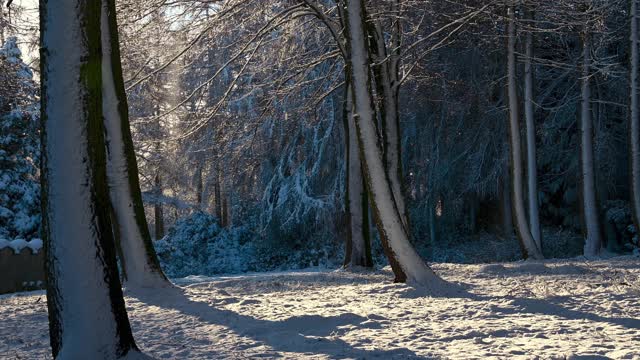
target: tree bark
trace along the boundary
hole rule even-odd
[[[630,29],[630,99],[629,104],[630,123],[629,144],[630,148],[631,176],[631,201],[633,213],[633,218],[636,229],[640,229],[640,115],[638,86],[640,54],[638,32],[638,0],[631,0],[630,19],[631,24]]]
[[[155,191],[157,198],[157,200],[154,206],[155,232],[155,237],[157,241],[163,238],[165,233],[164,222],[163,209],[163,205],[161,199],[163,193],[162,188],[161,178],[158,172],[155,177],[154,182]]]
[[[428,206],[429,224],[429,229],[431,246],[434,247],[439,243],[438,236],[437,227],[437,223],[436,210],[435,203],[429,202]]]
[[[531,234],[538,248],[542,250],[540,221],[539,216],[538,188],[537,175],[536,144],[536,132],[534,110],[534,68],[532,63],[533,53],[533,35],[529,30],[525,36],[524,82],[524,105],[525,111],[527,162],[527,178],[529,226],[531,231]],[[533,15],[531,12],[528,17],[533,20]]]
[[[107,170],[113,213],[112,223],[118,229],[113,233],[118,234],[123,274],[127,286],[150,287],[162,287],[170,285],[160,266],[152,241],[145,215],[139,182],[137,163],[130,128],[127,102],[121,65],[115,4],[115,0],[102,0],[101,27],[102,51],[103,55],[102,62],[103,112],[106,130],[107,150]]]
[[[373,267],[368,216],[368,202],[364,179],[362,175],[362,168],[358,144],[355,122],[352,111],[353,109],[352,90],[347,79],[344,103],[344,115],[345,129],[347,174],[346,179],[346,208],[348,228],[344,265],[346,267],[352,266],[369,267]]]
[[[195,176],[196,188],[196,202],[199,210],[203,210],[205,208],[205,204],[203,202],[203,194],[204,190],[203,175],[202,165],[199,161]]]
[[[0,1],[0,46],[4,45],[5,41],[5,31],[4,14],[4,10],[2,5],[2,1]]]
[[[589,33],[586,30],[583,34],[583,53],[581,97],[581,114],[580,118],[581,130],[581,186],[583,233],[585,238],[584,253],[585,256],[598,256],[602,246],[601,229],[599,221],[594,160],[594,134],[591,107],[590,71],[591,63],[591,41]]]
[[[382,150],[379,143],[375,125],[376,120],[373,97],[370,87],[370,67],[371,63],[367,46],[365,27],[366,12],[362,0],[348,0],[346,4],[347,12],[347,33],[350,57],[351,81],[353,88],[354,114],[359,147],[370,203],[379,234],[397,282],[408,282],[425,286],[432,286],[442,281],[422,260],[409,241],[409,237],[405,230],[400,212],[396,206],[390,182],[385,169]]]
[[[221,226],[224,227],[228,227],[229,223],[228,222],[228,204],[227,197],[225,196],[223,197],[222,206],[222,217]]]
[[[42,172],[43,237],[45,243],[47,298],[52,353],[55,359],[118,359],[128,356],[143,358],[135,344],[127,315],[117,268],[114,242],[109,212],[111,207],[108,189],[102,101],[101,53],[101,0],[72,0],[60,2],[40,0],[41,57],[41,69]]]
[[[527,258],[542,259],[543,257],[540,250],[532,236],[527,222],[524,203],[522,154],[517,91],[516,84],[516,63],[515,52],[516,34],[515,15],[513,6],[509,6],[508,11],[507,58],[508,64],[507,74],[508,78],[509,120],[510,135],[509,133],[510,148],[511,188],[512,196],[512,200],[516,232],[522,248],[523,257]]]
[[[398,57],[397,50],[388,51],[385,41],[382,26],[378,20],[370,25],[369,38],[371,42],[371,51],[374,62],[373,68],[378,97],[380,97],[379,106],[384,144],[383,151],[385,168],[391,184],[395,202],[401,214],[405,228],[409,232],[409,224],[404,197],[402,182],[401,139],[398,98],[399,85],[398,80]]]
[[[221,224],[222,222],[222,206],[221,183],[220,168],[218,164],[216,164],[215,169],[215,181],[214,185],[215,203],[215,211],[216,217]]]
[[[514,231],[513,220],[513,216],[511,196],[510,186],[507,184],[510,184],[510,177],[507,172],[507,179],[503,180],[501,185],[502,189],[501,201],[502,219],[502,230],[504,238],[512,238]]]

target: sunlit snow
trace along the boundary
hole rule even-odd
[[[447,280],[462,287],[458,294],[432,297],[405,285],[390,283],[391,272],[357,273],[343,271],[271,273],[210,278],[193,277],[176,281],[182,287],[178,290],[157,290],[153,292],[127,292],[126,300],[137,343],[146,353],[159,359],[274,358],[297,359],[400,359],[435,358],[465,359],[480,358],[531,359],[597,358],[638,359],[640,338],[640,259],[636,257],[620,257],[609,260],[589,261],[578,259],[567,261],[554,260],[483,265],[436,264],[433,268]],[[0,317],[4,320],[0,332],[0,354],[5,358],[49,359],[45,296],[42,291],[0,297]]]

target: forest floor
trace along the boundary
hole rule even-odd
[[[407,359],[430,358],[463,359],[497,358],[510,359],[640,359],[640,258],[627,256],[595,261],[575,259],[479,265],[433,264],[434,268],[442,277],[464,289],[453,295],[429,296],[402,284],[392,284],[390,272],[307,271],[207,278],[193,277],[177,280],[180,289],[156,291],[126,291],[126,299],[134,334],[141,349],[159,359],[236,359],[259,358],[314,359]],[[50,359],[45,295],[42,291],[0,296],[0,359]]]

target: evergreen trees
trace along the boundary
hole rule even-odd
[[[9,240],[20,238],[27,240],[39,237],[40,219],[40,188],[38,178],[39,157],[40,159],[37,90],[31,70],[21,59],[21,53],[17,46],[17,38],[9,37],[5,44],[0,44],[0,120],[0,178],[0,237]]]
[[[355,87],[349,65],[353,58],[347,48],[343,1],[274,2],[272,7],[256,7],[257,2],[226,2],[218,8],[199,3],[172,18],[172,3],[150,9],[149,23],[141,27],[139,15],[122,12],[124,76],[116,69],[118,61],[103,62],[104,85],[113,77],[113,92],[104,101],[116,104],[106,111],[108,172],[115,233],[121,236],[124,275],[130,280],[133,275],[157,271],[135,173],[140,164],[140,181],[147,195],[156,190],[156,236],[170,230],[175,220],[191,213],[191,204],[241,225],[247,224],[261,236],[256,242],[285,243],[292,252],[319,243],[335,245],[349,238],[345,263],[371,265],[367,250],[367,192],[362,180],[371,167],[363,169],[356,121],[369,111],[374,127],[366,149],[380,148],[383,172],[372,177],[390,183],[393,204],[380,207],[398,209],[404,234],[424,256],[434,248],[428,238],[441,238],[438,247],[459,236],[469,238],[485,231],[496,235],[500,220],[492,216],[504,201],[511,202],[519,232],[531,254],[541,252],[540,224],[579,231],[583,223],[592,235],[596,217],[607,228],[597,198],[605,211],[608,200],[635,198],[628,191],[628,169],[635,184],[634,160],[627,165],[627,148],[621,141],[631,123],[631,159],[635,159],[635,147],[634,63],[625,69],[628,39],[634,56],[634,30],[612,26],[625,12],[618,2],[593,1],[585,12],[566,0],[551,4],[538,1],[507,2],[526,16],[512,16],[509,47],[505,48],[505,4],[447,3],[384,0],[366,2],[363,6],[367,72],[366,97],[373,101],[369,108],[347,103],[344,132],[339,125],[342,94]],[[127,134],[125,85],[131,98],[133,134]],[[114,20],[103,43],[104,54],[116,43]],[[591,32],[589,52],[583,52],[581,32]],[[144,14],[146,2],[124,2],[128,10],[139,9]],[[500,184],[512,184],[513,194],[505,195]],[[591,122],[591,135],[583,135],[579,128]],[[5,215],[3,230],[17,221]],[[505,156],[510,137],[513,161]],[[503,169],[511,162],[514,173],[509,177]],[[185,207],[173,206],[166,199],[178,199]],[[630,95],[629,120],[623,102]],[[137,160],[130,135],[137,137]],[[33,236],[13,231],[2,236]],[[630,70],[630,82],[620,80]],[[5,157],[13,168],[16,158]],[[105,17],[111,22],[113,9]],[[536,8],[535,18],[527,11]]]

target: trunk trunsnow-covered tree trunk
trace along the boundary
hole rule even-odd
[[[540,221],[539,216],[538,190],[537,173],[536,146],[536,132],[534,110],[534,89],[533,81],[534,83],[533,50],[533,35],[531,31],[528,31],[525,36],[524,82],[524,99],[526,143],[527,155],[527,178],[529,227],[533,238],[539,249],[542,250]],[[529,19],[533,20],[533,13],[530,13]]]
[[[347,172],[346,207],[348,228],[347,241],[344,264],[345,267],[353,266],[368,267],[373,267],[373,262],[371,252],[371,244],[368,217],[368,202],[362,170],[355,123],[355,119],[352,115],[353,111],[352,92],[347,73],[346,86],[343,115],[345,124]]]
[[[581,132],[581,190],[583,229],[585,239],[584,252],[584,256],[595,256],[599,255],[602,244],[596,189],[596,182],[594,158],[594,133],[591,109],[590,69],[591,65],[591,36],[586,30],[583,34],[583,53],[581,97],[581,112],[580,116]]]
[[[629,138],[631,171],[631,201],[633,213],[633,218],[636,229],[640,229],[640,119],[639,86],[638,82],[639,78],[640,54],[638,32],[638,0],[631,0],[630,9],[630,98],[629,106],[630,122],[629,128],[630,128]]]
[[[507,60],[508,93],[509,105],[509,129],[510,151],[511,184],[512,200],[516,232],[521,244],[523,254],[525,258],[530,257],[534,259],[543,259],[542,254],[532,236],[527,222],[525,210],[523,188],[523,177],[522,154],[517,92],[516,83],[516,69],[515,46],[516,40],[515,17],[514,9],[511,5],[508,9]]]
[[[125,285],[138,287],[161,287],[170,286],[170,283],[162,271],[153,245],[144,210],[138,176],[138,170],[129,123],[128,108],[121,67],[115,4],[115,0],[102,0],[101,34],[102,40],[102,67],[103,111],[106,130],[107,156],[107,172],[114,217],[113,224],[117,229],[114,233],[119,236],[120,254]]]
[[[400,211],[405,228],[409,231],[409,221],[405,205],[402,183],[401,136],[398,100],[399,83],[398,78],[398,49],[400,45],[398,28],[394,29],[392,51],[388,51],[384,36],[384,31],[379,20],[370,25],[369,37],[371,44],[371,52],[375,64],[373,68],[378,95],[381,99],[379,107],[384,141],[383,156],[386,169],[392,188],[396,205]],[[393,11],[398,12],[398,3],[394,2]]]
[[[375,124],[376,119],[374,107],[374,102],[370,86],[370,67],[371,63],[368,52],[365,28],[365,14],[364,5],[361,0],[350,0],[345,2],[347,18],[346,24],[350,58],[351,79],[355,111],[354,115],[358,137],[358,141],[369,198],[375,221],[388,258],[395,275],[395,282],[407,282],[428,287],[439,285],[442,281],[426,264],[420,257],[411,244],[402,221],[401,215],[396,205],[389,179],[386,172]]]
[[[116,263],[115,248],[110,219],[110,203],[108,191],[101,87],[100,0],[74,0],[54,1],[40,0],[42,98],[41,99],[42,142],[43,146],[42,183],[43,230],[46,258],[47,301],[53,357],[57,359],[123,359],[146,358],[136,347],[127,315]]]

